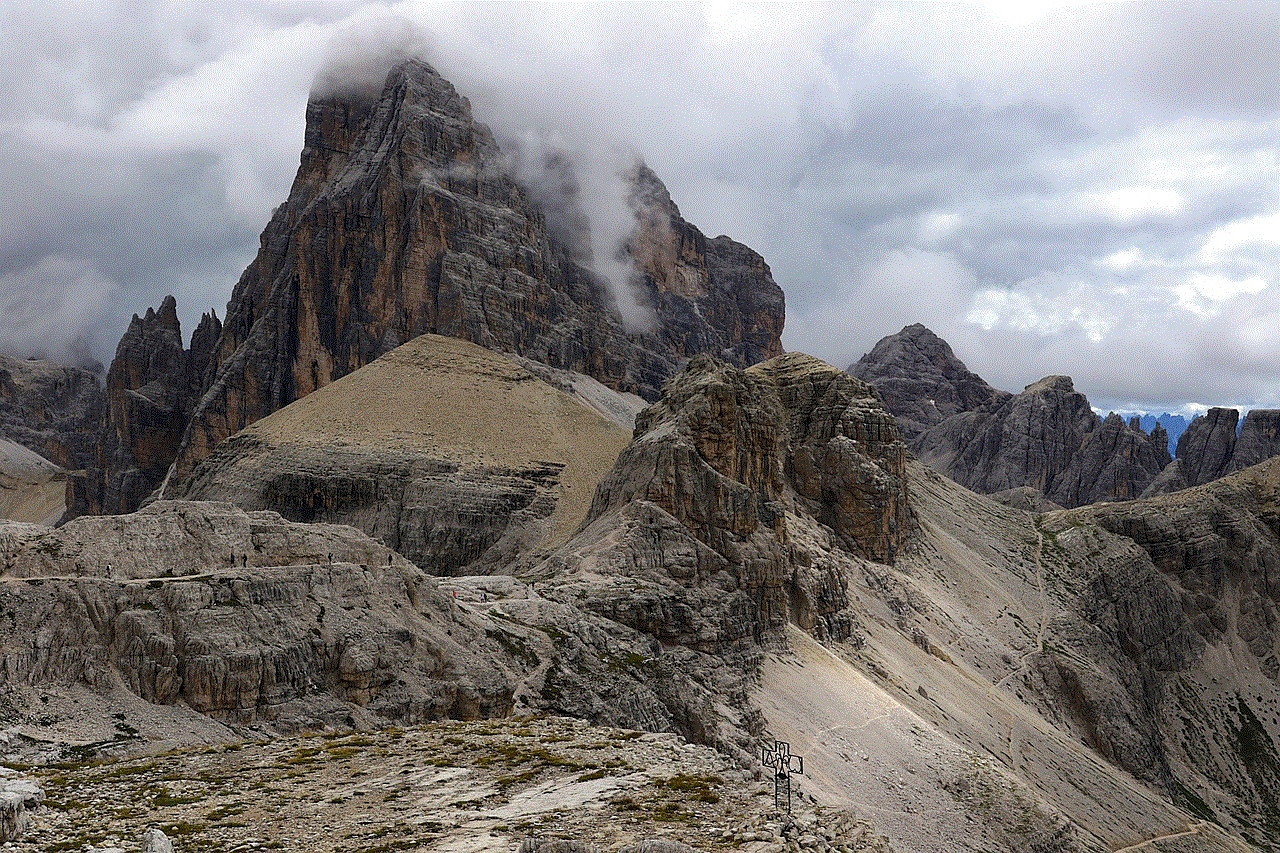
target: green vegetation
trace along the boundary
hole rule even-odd
[[[500,644],[508,654],[531,667],[537,667],[541,662],[541,658],[528,644],[524,638],[499,629],[490,629],[485,632],[487,636]]]

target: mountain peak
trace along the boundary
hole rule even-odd
[[[956,356],[948,343],[921,323],[907,325],[899,332],[881,339],[870,352],[848,368],[850,374],[876,387],[886,407],[895,417],[903,437],[910,443],[927,428],[957,413],[985,406],[1000,393],[975,374]]]

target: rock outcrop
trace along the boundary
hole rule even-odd
[[[552,385],[515,360],[459,339],[425,334],[230,437],[196,467],[179,494],[185,499],[229,501],[247,510],[273,510],[293,521],[351,524],[433,574],[474,575],[497,571],[508,572],[562,544],[583,520],[596,487],[628,442],[640,399],[618,394],[582,375],[548,375]],[[600,412],[624,418],[626,428]]]
[[[811,357],[791,353],[743,370],[705,356],[694,357],[686,371],[666,385],[662,399],[638,415],[635,438],[598,488],[585,528],[539,570],[558,579],[607,576],[598,586],[589,581],[583,606],[663,641],[719,655],[779,642],[779,632],[789,617],[819,636],[841,639],[850,633],[843,580],[832,564],[798,544],[810,528],[821,527],[837,548],[867,559],[891,562],[912,524],[904,473],[906,450],[892,421],[867,385]]]
[[[135,315],[119,344],[106,378],[107,412],[99,433],[95,460],[82,477],[73,478],[68,482],[66,520],[82,514],[112,514],[132,511],[161,484],[178,448],[208,372],[215,344],[222,330],[215,314],[205,314],[193,335],[189,351],[184,346],[174,298],[168,295],[157,310],[149,308],[144,316]]]
[[[1239,424],[1239,410],[1215,407],[1192,420],[1178,441],[1176,457],[1145,490],[1144,496],[1154,496],[1208,483],[1232,472],[1242,470],[1280,454],[1280,410],[1254,410],[1247,413],[1243,424]]]
[[[1103,420],[1095,414],[1083,394],[1076,392],[1069,377],[1055,376],[1030,385],[1019,395],[1002,395],[980,409],[960,413],[925,430],[916,441],[917,452],[924,462],[964,486],[988,494],[1028,486],[1039,490],[1047,500],[1067,508],[1095,502],[1136,498],[1168,462],[1167,441],[1162,434],[1152,436],[1114,414]]]
[[[1246,415],[1234,447],[1230,464],[1230,471],[1236,471],[1251,467],[1280,454],[1280,410],[1270,409],[1250,410]]]
[[[348,526],[294,524],[273,513],[247,513],[222,503],[161,501],[130,515],[80,517],[55,530],[8,523],[5,579],[0,585],[0,612],[5,613],[0,673],[12,685],[84,684],[105,691],[121,687],[160,707],[179,703],[227,722],[276,721],[285,725],[309,724],[330,714],[340,721],[352,713],[406,720],[499,715],[510,710],[516,677],[502,665],[507,657],[481,627],[460,617],[449,599],[417,568]]]
[[[915,324],[883,339],[847,371],[874,386],[911,449],[939,472],[978,492],[1006,496],[1015,506],[1072,506],[1163,494],[1208,482],[1280,454],[1280,410],[1250,411],[1237,435],[1238,411],[1214,407],[1178,434],[1176,454],[1169,454],[1169,433],[1156,417],[1130,418],[1127,423],[1116,413],[1101,420],[1067,377],[1047,377],[1016,395],[992,388],[955,356],[948,344],[922,325]],[[1181,417],[1161,415],[1175,427],[1183,425]],[[1019,491],[1028,488],[1040,492],[1038,497]]]
[[[105,403],[104,393],[94,374],[82,368],[68,366],[41,359],[19,359],[0,354],[0,437],[7,438],[32,450],[62,468],[72,470],[81,469],[92,463]]]
[[[956,414],[981,408],[1008,393],[996,390],[975,374],[954,354],[948,343],[919,323],[904,327],[899,333],[882,338],[872,350],[848,368],[848,373],[874,386],[886,409],[894,415],[904,440],[911,446],[922,432]]]
[[[5,767],[0,775],[0,844],[19,840],[26,830],[30,819],[30,810],[39,806],[44,798],[43,789],[31,779],[15,778],[4,778],[5,774],[13,772]]]
[[[213,361],[216,365],[191,418],[170,482],[175,489],[224,438],[423,333],[451,336],[592,376],[612,388],[652,399],[685,357],[708,351],[743,365],[781,352],[782,296],[760,256],[726,238],[707,239],[685,222],[648,169],[636,170],[634,204],[640,218],[629,247],[636,259],[638,301],[655,315],[652,329],[629,330],[618,313],[605,280],[588,269],[581,245],[567,246],[556,240],[541,208],[505,169],[504,157],[489,130],[473,120],[467,100],[425,63],[410,59],[393,68],[381,90],[314,97],[308,106],[305,145],[292,191],[262,234],[262,248],[233,291]]]

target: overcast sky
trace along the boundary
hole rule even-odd
[[[1143,3],[1113,6],[1060,3],[767,5],[579,5],[296,3],[23,3],[1,0],[0,186],[0,344],[9,352],[87,350],[107,362],[131,315],[174,293],[187,336],[203,311],[224,306],[274,206],[285,199],[299,160],[306,95],[332,44],[416,30],[430,61],[472,101],[475,114],[504,136],[549,141],[597,162],[633,150],[663,178],[686,218],[710,235],[727,234],[762,252],[787,296],[786,344],[844,367],[902,325],[923,321],[991,384],[1014,391],[1050,373],[1069,373],[1097,407],[1161,411],[1207,405],[1280,406],[1280,3]]]

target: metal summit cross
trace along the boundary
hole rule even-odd
[[[803,757],[791,754],[789,742],[775,740],[771,746],[767,743],[762,743],[760,749],[761,763],[772,771],[775,791],[775,808],[782,808],[785,801],[786,813],[791,814],[791,772],[803,773]]]

